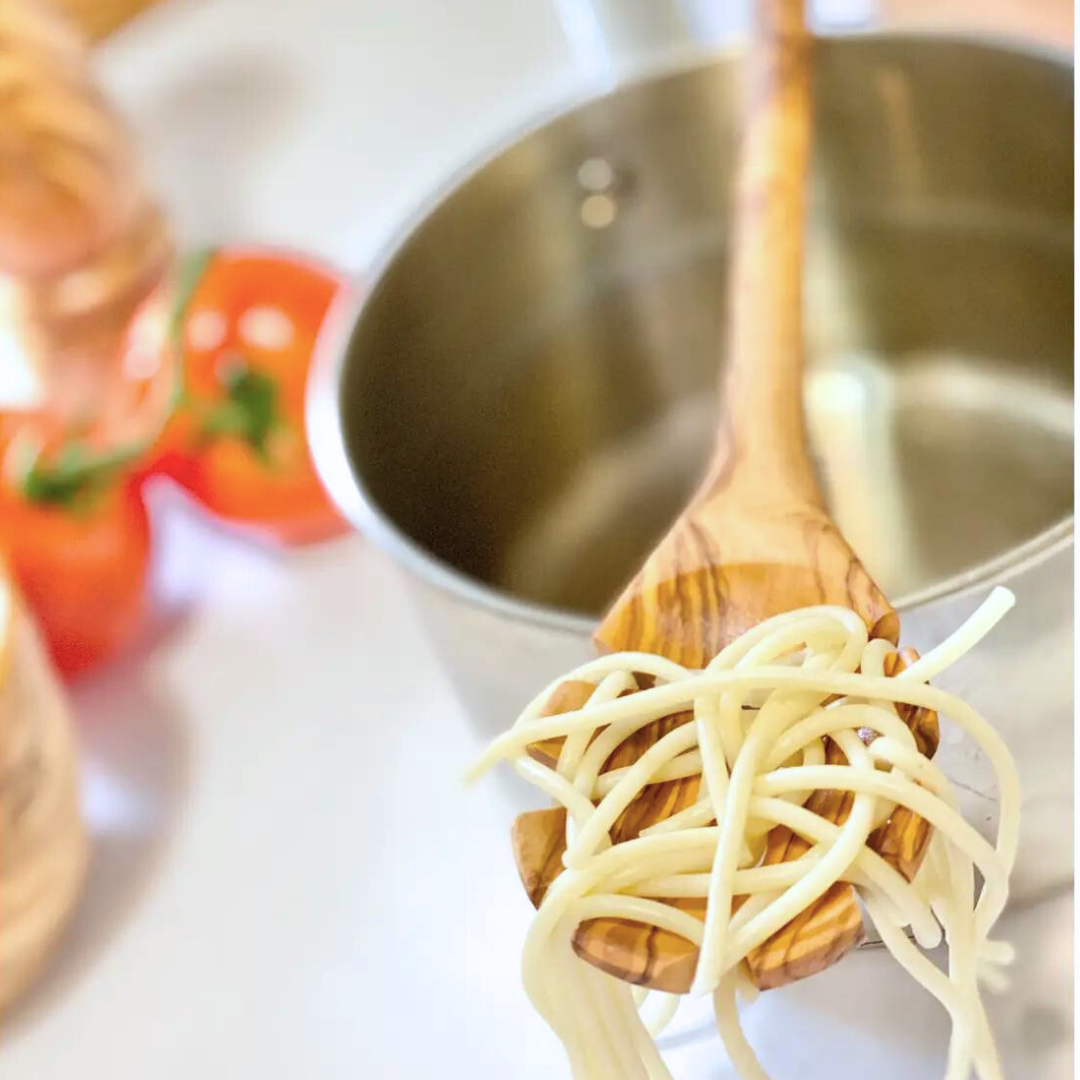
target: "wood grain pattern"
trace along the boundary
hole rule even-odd
[[[839,604],[859,612],[873,635],[898,640],[899,619],[826,513],[806,449],[802,399],[803,354],[802,285],[805,184],[811,138],[811,39],[806,30],[802,0],[759,0],[748,74],[748,108],[735,195],[735,240],[729,301],[729,328],[718,438],[711,467],[697,495],[603,621],[594,639],[601,650],[639,649],[664,655],[688,666],[701,667],[727,643],[770,616],[814,604]],[[778,942],[765,944],[755,976],[773,986],[802,977],[830,964],[857,940],[861,919],[853,890],[845,885],[823,899]],[[656,953],[655,941],[636,941],[636,947]]]
[[[802,400],[803,349],[802,282],[805,181],[810,143],[811,40],[805,28],[802,0],[757,0],[754,42],[748,64],[747,115],[737,181],[728,340],[718,438],[712,463],[699,492],[602,622],[594,638],[600,651],[642,650],[700,669],[735,637],[772,615],[815,604],[840,604],[858,612],[873,635],[897,642],[899,619],[826,513],[806,450]],[[853,945],[861,933],[861,917],[852,888],[840,884],[758,950],[751,966],[760,985],[773,987],[823,969]],[[596,920],[579,928],[574,944],[580,956],[615,975],[657,989],[686,990],[696,957],[690,943],[662,931],[619,920]],[[559,819],[551,814],[517,821],[514,835],[523,879],[535,900],[542,896],[546,876],[561,865],[559,843],[550,832]],[[696,800],[700,779],[696,777],[649,786],[616,825],[613,839],[624,839]],[[898,836],[886,825],[881,838],[899,864],[915,865],[921,845],[917,822],[897,818]],[[625,752],[636,756],[683,715],[644,728]],[[772,859],[792,858],[799,844],[790,835],[773,840]],[[844,798],[821,792],[820,811],[829,816],[844,813]],[[558,711],[583,691],[561,688],[564,698],[551,706]],[[552,760],[558,745],[533,749]]]
[[[697,495],[603,621],[595,638],[600,647],[616,651],[633,648],[662,653],[693,667],[701,667],[729,641],[766,618],[790,609],[824,603],[847,605],[861,614],[876,635],[896,642],[900,626],[896,614],[827,515],[806,450],[802,403],[803,367],[802,283],[805,183],[810,143],[811,40],[804,27],[801,0],[758,0],[756,37],[749,64],[748,111],[735,193],[735,237],[720,426],[712,464]]]
[[[887,823],[869,837],[869,845],[892,865],[909,881],[913,880],[925,856],[931,833],[931,826],[925,820],[906,808],[898,807]],[[932,759],[940,743],[939,718],[934,710],[901,704],[897,711],[914,735],[919,752]],[[886,676],[895,676],[918,659],[917,650],[908,648],[888,657],[885,667]],[[864,741],[869,741],[863,732]]]
[[[834,963],[863,938],[863,920],[851,886],[838,882],[813,904],[748,955],[749,972],[760,989],[774,988],[813,974]],[[614,918],[583,922],[574,939],[576,953],[607,972],[654,989],[684,994],[691,986],[698,950],[684,939],[667,931]],[[520,814],[512,828],[512,845],[519,874],[531,902],[537,907],[551,883],[561,871],[565,844],[566,811],[562,806]],[[616,843],[637,837],[644,828],[696,802],[700,791],[699,775],[648,786],[616,821],[610,834]],[[929,824],[902,806],[867,841],[910,882],[921,864],[930,836]],[[693,718],[684,711],[645,727],[605,761],[604,770],[630,765],[662,735]],[[932,757],[940,739],[936,712],[901,704],[897,712],[913,732],[920,752]],[[768,865],[801,857],[811,845],[785,827],[770,830],[762,863]],[[595,687],[583,681],[566,681],[558,686],[541,713],[550,716],[582,708]],[[805,807],[841,826],[851,811],[853,794],[820,789],[810,796]],[[905,649],[886,658],[885,674],[893,678],[919,657],[915,649]],[[557,760],[561,739],[531,745],[529,753],[548,766]],[[705,900],[667,898],[667,902],[704,920]],[[825,760],[831,764],[846,764],[846,756],[829,740]],[[859,735],[869,744],[877,733],[863,729]],[[733,911],[744,899],[736,896]]]

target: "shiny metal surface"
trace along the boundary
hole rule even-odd
[[[343,509],[414,572],[429,624],[465,701],[488,731],[504,725],[535,687],[587,654],[591,623],[664,530],[696,483],[710,443],[724,310],[727,219],[738,113],[736,64],[725,60],[656,77],[582,106],[525,136],[457,184],[390,253],[356,319],[347,313],[320,363],[310,423],[320,469]],[[952,680],[981,706],[1009,701],[1023,765],[1049,814],[1071,790],[1071,660],[1073,168],[1071,67],[1053,59],[950,38],[870,36],[824,41],[820,47],[807,306],[809,361],[806,398],[813,449],[830,505],[843,531],[903,614],[904,639],[923,647],[952,628],[993,580],[1009,580],[1022,602],[996,647],[959,667]],[[958,746],[956,774],[992,805],[985,778]],[[1072,862],[1070,851],[1030,871],[1043,884]],[[1043,673],[1037,689],[1005,661],[1011,652]]]

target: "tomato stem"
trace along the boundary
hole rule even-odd
[[[26,446],[22,452],[21,468],[17,468],[18,486],[27,502],[72,507],[106,488],[123,468],[137,460],[146,450],[142,442],[105,451],[94,451],[81,442],[76,440],[67,442],[53,455],[47,459],[40,447]]]
[[[285,425],[279,406],[279,389],[276,381],[265,373],[251,367],[243,357],[236,357],[224,366],[219,377],[226,391],[226,400],[206,408],[201,421],[201,433],[204,440],[209,441],[224,435],[236,436],[247,442],[263,460],[269,461],[270,438]]]

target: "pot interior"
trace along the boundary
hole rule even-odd
[[[737,64],[725,60],[631,86],[557,119],[500,154],[447,197],[398,250],[377,283],[350,338],[341,401],[346,443],[354,469],[375,509],[440,561],[518,598],[598,615],[662,534],[700,478],[715,423],[717,369],[722,361],[731,192],[739,110]],[[825,41],[818,54],[815,151],[806,283],[807,409],[812,450],[826,497],[842,530],[893,601],[940,585],[1068,520],[1072,513],[1073,117],[1071,68],[1049,59],[944,38],[868,37]]]

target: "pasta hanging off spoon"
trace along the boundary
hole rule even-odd
[[[837,961],[862,937],[864,912],[895,959],[946,1007],[954,1024],[945,1077],[998,1080],[1001,1073],[979,986],[1002,987],[1011,950],[989,936],[1004,906],[1018,839],[1019,789],[1012,758],[993,728],[958,698],[928,684],[982,638],[1013,604],[1011,593],[997,589],[971,619],[925,657],[897,648],[900,621],[825,511],[805,448],[802,411],[802,241],[810,120],[810,46],[800,0],[759,0],[749,70],[748,119],[740,159],[722,418],[713,462],[698,493],[602,623],[594,639],[603,654],[546,688],[480,759],[473,777],[504,758],[558,805],[519,817],[514,830],[515,857],[537,914],[525,945],[524,980],[531,1001],[564,1043],[577,1080],[657,1080],[670,1075],[651,1037],[679,1000],[667,997],[648,1027],[639,1013],[641,991],[712,993],[719,1032],[741,1077],[766,1077],[739,1025],[736,998],[812,975]],[[1001,816],[993,845],[960,816],[950,782],[934,764],[940,712],[978,742],[997,774]],[[941,972],[925,954],[944,940],[949,945],[949,971]]]
[[[999,989],[1012,951],[989,936],[1006,900],[1019,832],[1019,786],[1011,755],[995,729],[957,697],[927,684],[973,647],[1012,606],[1012,593],[997,588],[972,617],[940,646],[891,678],[885,674],[898,654],[886,640],[869,638],[864,621],[845,607],[814,607],[775,616],[734,640],[700,671],[649,653],[617,653],[587,663],[538,695],[511,729],[493,743],[473,771],[474,777],[502,757],[558,803],[559,844],[515,838],[523,879],[540,906],[525,945],[524,980],[531,1001],[566,1045],[575,1078],[669,1077],[641,1017],[629,983],[609,977],[601,954],[584,953],[577,940],[582,928],[601,920],[624,923],[630,935],[667,933],[687,942],[695,992],[713,992],[718,1028],[739,1075],[749,1080],[766,1077],[739,1027],[735,993],[760,987],[755,951],[837,884],[851,885],[891,955],[948,1010],[954,1025],[946,1077],[966,1080],[973,1067],[983,1080],[1002,1076],[980,993],[980,981]],[[996,772],[1001,812],[993,845],[959,815],[952,785],[920,747],[919,733],[903,719],[915,710],[948,716],[981,747]],[[651,786],[692,776],[702,792],[684,809],[638,831],[633,806]],[[902,812],[930,824],[917,868],[880,852],[874,842]],[[690,714],[629,765],[617,764],[619,750],[641,730],[680,713]],[[808,809],[808,798],[819,792],[851,793],[838,825]],[[588,694],[582,706],[552,714],[550,704],[569,684]],[[949,947],[949,972],[941,972],[924,953],[946,940]],[[844,752],[843,764],[826,762],[829,742]],[[645,954],[639,979],[654,985]],[[800,838],[802,853],[790,859],[790,838]],[[544,749],[561,738],[557,760]],[[975,870],[984,884],[975,900]]]

